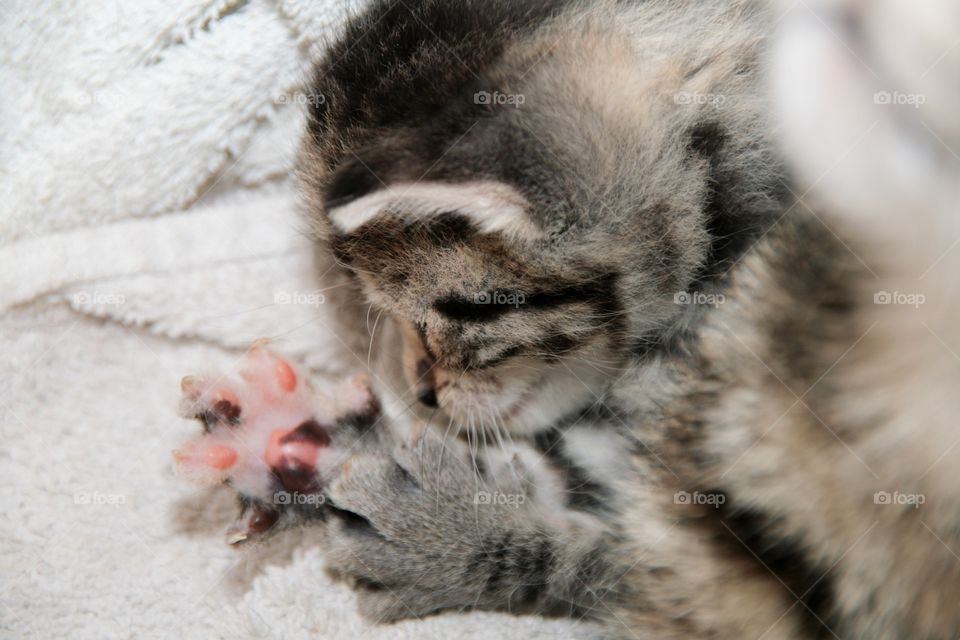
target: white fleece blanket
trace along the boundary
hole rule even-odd
[[[235,509],[229,492],[187,486],[172,474],[169,451],[197,427],[175,417],[179,378],[190,371],[231,366],[246,345],[260,336],[272,337],[280,349],[304,360],[319,375],[358,368],[367,354],[353,353],[337,340],[336,310],[322,303],[288,175],[302,122],[295,90],[330,35],[356,5],[346,0],[160,1],[86,3],[75,0],[50,5],[5,1],[0,13],[0,430],[0,637],[143,638],[418,638],[585,637],[593,628],[579,623],[479,613],[444,615],[387,626],[369,626],[355,615],[351,592],[324,576],[321,541],[312,532],[292,532],[242,553],[226,548],[222,534]]]

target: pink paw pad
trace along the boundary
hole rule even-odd
[[[182,382],[181,416],[200,420],[204,432],[183,444],[174,454],[178,472],[191,480],[207,483],[228,483],[244,497],[241,517],[228,531],[228,540],[234,544],[264,532],[278,520],[283,503],[278,504],[275,495],[278,491],[317,494],[342,462],[340,454],[331,451],[331,436],[338,418],[355,420],[358,415],[375,417],[380,408],[365,376],[355,376],[338,385],[336,400],[315,393],[304,376],[289,362],[257,343],[245,354],[235,376],[186,377]]]
[[[329,446],[330,440],[329,431],[313,420],[308,420],[295,428],[289,429],[276,429],[270,435],[264,458],[267,464],[278,478],[285,489],[307,493],[320,491],[319,481],[316,471],[316,465],[321,448]]]

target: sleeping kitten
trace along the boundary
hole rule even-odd
[[[841,188],[860,175],[853,164],[821,199],[829,213],[807,207],[804,191],[820,182],[810,163],[820,145],[790,118],[785,136],[803,179],[789,184],[772,144],[762,81],[765,39],[773,20],[751,2],[475,1],[378,2],[352,22],[316,73],[300,174],[318,238],[342,267],[344,315],[360,328],[368,310],[377,320],[369,349],[386,419],[332,420],[324,444],[340,454],[307,473],[308,492],[323,492],[330,568],[356,586],[362,613],[382,621],[471,607],[589,616],[605,620],[610,637],[803,638],[807,637],[944,638],[960,634],[957,497],[951,473],[957,454],[949,416],[929,410],[956,376],[956,363],[939,352],[921,361],[876,337],[903,334],[905,308],[874,306],[874,295],[901,281],[905,261],[880,262],[879,240],[836,223],[864,206]],[[873,60],[883,33],[865,5],[836,3],[843,11],[815,16],[825,33],[849,29],[863,58]],[[839,47],[826,67],[799,66],[813,86],[840,67],[849,83],[862,78]],[[946,275],[926,326],[953,336]],[[860,160],[883,180],[882,145]],[[928,126],[949,138],[951,119],[941,107]],[[864,108],[895,132],[893,112]],[[783,24],[787,46],[792,27],[812,24],[790,14]],[[925,198],[910,200],[946,225]],[[879,229],[896,228],[893,211]],[[940,163],[928,143],[921,153]]]
[[[645,628],[755,632],[786,637],[801,623],[781,585],[747,552],[732,555],[721,526],[702,523],[701,505],[673,505],[678,490],[701,496],[685,453],[678,461],[664,461],[668,440],[693,436],[666,432],[657,407],[672,392],[673,361],[686,359],[702,319],[723,302],[730,270],[782,216],[789,193],[767,133],[766,104],[758,87],[766,16],[749,3],[424,2],[411,7],[383,2],[355,21],[318,70],[311,90],[319,95],[303,148],[301,176],[319,237],[357,281],[356,300],[371,304],[379,333],[372,350],[401,363],[405,378],[395,395],[420,401],[444,438],[451,430],[467,432],[479,466],[459,483],[527,484],[521,509],[468,501],[451,489],[424,507],[405,502],[389,519],[401,522],[431,521],[435,501],[449,525],[437,541],[386,539],[381,547],[362,537],[362,553],[343,533],[329,562],[339,573],[361,577],[361,608],[382,620],[450,607],[479,606],[607,617],[617,603],[650,616]],[[397,529],[370,503],[381,490],[373,480],[333,503],[367,519],[372,530]],[[635,506],[649,513],[643,526],[626,532],[624,519]],[[517,453],[520,470],[488,461],[496,452]],[[624,582],[623,575],[632,568],[651,572],[652,580]],[[474,533],[478,511],[500,524]],[[659,552],[662,536],[685,548]],[[651,547],[646,554],[632,548],[635,534]],[[414,550],[398,561],[395,544]],[[435,454],[435,472],[450,472]],[[719,585],[710,575],[730,576]]]

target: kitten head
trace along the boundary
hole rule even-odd
[[[677,302],[678,294],[702,285],[743,248],[735,229],[748,228],[775,209],[768,181],[774,164],[744,109],[681,102],[673,97],[691,81],[670,55],[647,64],[641,74],[633,41],[601,19],[563,11],[563,2],[422,3],[409,10],[384,2],[354,22],[314,78],[313,91],[325,98],[314,102],[301,155],[301,177],[318,236],[359,282],[367,300],[403,328],[403,357],[409,383],[424,404],[441,406],[461,426],[496,425],[518,433],[539,430],[595,403],[636,354],[668,339],[695,310]],[[702,61],[693,60],[693,80],[706,86]],[[745,75],[726,63],[727,75]]]
[[[403,358],[406,377],[420,399],[427,405],[440,406],[460,424],[498,424],[512,430],[539,429],[601,397],[605,384],[623,368],[628,352],[630,327],[619,290],[622,279],[611,250],[603,259],[566,251],[548,237],[527,212],[529,206],[520,193],[499,182],[395,184],[328,213],[333,226],[332,248],[337,259],[355,273],[369,302],[399,323],[404,340]]]

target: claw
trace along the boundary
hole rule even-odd
[[[265,337],[260,337],[254,341],[248,351],[254,351],[260,348],[266,347],[271,342],[269,338]]]
[[[244,530],[240,530],[239,528],[235,528],[236,525],[232,525],[225,533],[225,540],[228,545],[235,546],[248,540],[248,533]]]
[[[272,507],[259,503],[247,503],[243,507],[239,518],[225,531],[225,538],[228,545],[235,546],[256,539],[273,527],[279,519],[280,513]]]

